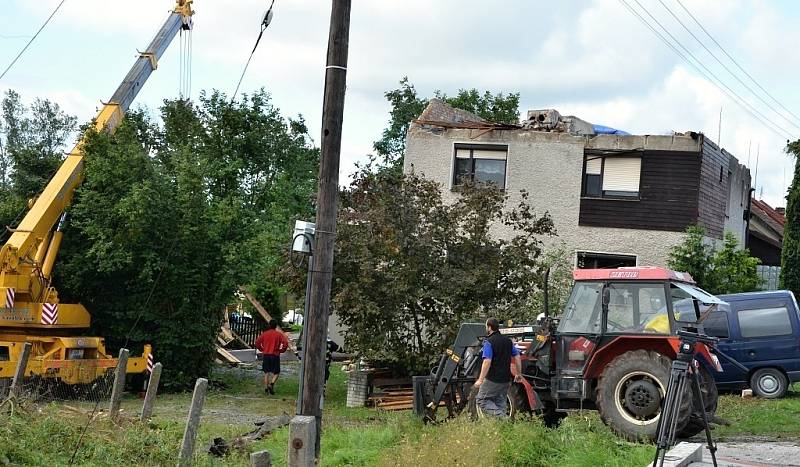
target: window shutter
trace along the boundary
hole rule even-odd
[[[635,157],[606,157],[603,175],[603,191],[634,192],[638,192],[640,179],[641,165],[641,158]]]
[[[504,147],[503,149],[499,150],[473,149],[473,158],[478,159],[487,159],[506,160],[507,151]]]
[[[586,159],[586,175],[600,175],[602,167],[602,157],[591,157]]]
[[[456,149],[456,157],[459,158],[470,158],[470,149]]]

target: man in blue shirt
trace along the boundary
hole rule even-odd
[[[486,328],[487,336],[483,344],[483,360],[479,377],[474,384],[479,389],[476,398],[476,404],[484,414],[499,417],[505,417],[507,410],[507,394],[512,377],[511,370],[511,361],[514,361],[516,376],[512,379],[517,382],[522,380],[521,358],[519,350],[515,347],[510,339],[499,332],[499,321],[494,318],[489,318],[486,322]]]

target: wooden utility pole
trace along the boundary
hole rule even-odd
[[[318,459],[320,451],[321,417],[321,405],[323,392],[326,343],[334,253],[339,183],[339,172],[343,114],[345,94],[351,0],[332,0],[332,5],[326,68],[322,123],[321,158],[318,189],[315,246],[313,253],[312,285],[309,306],[309,314],[306,318],[307,346],[304,350],[304,369],[301,414],[316,417],[316,433],[315,452]]]

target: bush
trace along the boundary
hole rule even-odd
[[[713,294],[741,293],[758,290],[761,285],[761,280],[757,272],[758,258],[750,256],[749,250],[740,248],[739,243],[735,236],[730,232],[725,233],[721,248],[717,250],[710,244],[706,242],[706,231],[700,226],[690,226],[686,231],[686,237],[682,243],[672,248],[669,254],[668,266],[674,270],[691,274],[698,286]]]

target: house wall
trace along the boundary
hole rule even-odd
[[[726,221],[726,210],[728,206],[729,160],[730,156],[726,151],[722,150],[711,140],[701,135],[702,143],[702,159],[700,173],[700,184],[698,209],[699,215],[697,223],[705,228],[709,237],[716,239],[722,239]]]
[[[682,241],[684,234],[680,232],[579,225],[584,149],[642,149],[656,151],[671,151],[699,152],[699,142],[689,137],[675,136],[629,136],[601,135],[589,138],[573,136],[567,134],[529,131],[499,130],[440,129],[413,125],[409,132],[404,162],[406,171],[412,171],[441,182],[445,200],[454,200],[457,194],[452,191],[453,152],[455,143],[508,144],[506,188],[510,195],[509,208],[519,202],[519,190],[524,189],[529,192],[529,202],[538,213],[550,212],[559,236],[543,239],[548,246],[555,246],[563,242],[571,252],[582,251],[636,255],[638,265],[665,266],[669,249]],[[498,235],[509,237],[514,233],[504,226],[498,224],[493,231]]]
[[[737,238],[742,246],[744,244],[747,226],[745,219],[744,212],[747,208],[749,193],[751,182],[749,169],[742,164],[739,164],[737,159],[729,154],[728,167],[729,178],[728,183],[728,196],[726,214],[724,225],[724,230],[732,232]]]
[[[638,199],[616,199],[583,197],[580,203],[580,226],[616,227],[649,230],[684,231],[686,227],[695,223],[698,216],[698,184],[701,156],[699,152],[666,151],[643,151],[641,155],[640,191]]]

